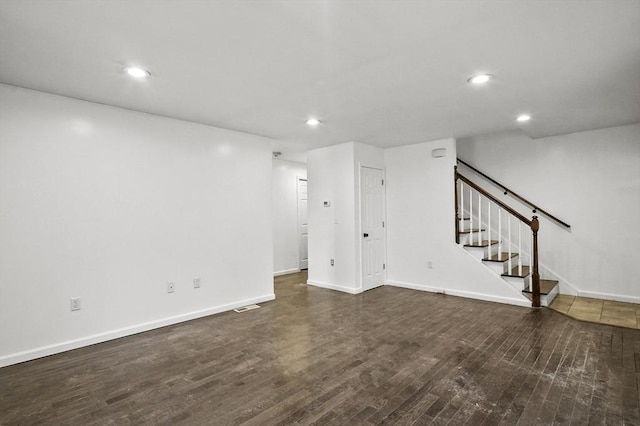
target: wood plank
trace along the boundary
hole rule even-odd
[[[0,369],[0,424],[126,424],[219,425],[440,424],[639,424],[640,330],[581,322],[548,309],[532,309],[384,286],[355,296],[305,285],[305,272],[275,278],[276,300],[246,313],[228,312]]]

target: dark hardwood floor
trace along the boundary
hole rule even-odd
[[[0,425],[166,424],[171,425],[362,425],[379,424],[416,425],[575,424],[640,425],[640,330],[580,322],[548,309],[536,310],[390,287],[378,288],[357,296],[306,286],[304,273],[276,278],[276,301],[263,304],[262,308],[244,313],[228,312],[0,369]]]

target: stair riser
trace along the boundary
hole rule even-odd
[[[486,249],[481,247],[464,247],[466,251],[473,255],[473,256],[479,260],[481,260],[485,257],[485,253]]]
[[[541,305],[546,307],[550,305],[555,297],[559,294],[559,285],[556,285],[556,286],[549,294],[545,295],[541,295]]]
[[[507,262],[484,261],[483,261],[483,264],[490,268],[493,271],[500,275],[507,272],[508,270],[508,266]],[[512,259],[512,263],[513,265],[513,261]]]
[[[527,285],[527,278],[511,277],[505,277],[503,276],[502,278],[517,290],[520,291],[524,290],[526,285]]]
[[[489,262],[483,261],[483,264],[497,274],[500,275],[505,272],[504,271],[504,267],[501,263],[493,262]]]
[[[529,289],[527,290],[532,291],[532,278],[533,277],[529,276],[524,279],[524,280],[525,289]]]
[[[460,242],[462,245],[469,244],[471,241],[471,234],[460,234]],[[474,242],[478,241],[478,233],[474,233],[473,236],[473,240]],[[480,240],[486,239],[485,238],[485,232],[483,231],[481,232],[480,233]]]
[[[483,240],[488,239],[487,231],[480,231],[480,239],[477,232],[473,234],[473,242],[477,242],[478,239]],[[465,245],[471,243],[471,234],[460,234],[460,244]],[[494,243],[492,250],[492,254],[499,252],[499,245]],[[508,252],[509,247],[505,244],[503,244],[501,252]],[[517,247],[512,245],[511,249],[513,254],[517,252]],[[525,252],[525,259],[528,255]],[[494,240],[495,239],[496,235],[493,235]]]

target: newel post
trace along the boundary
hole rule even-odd
[[[532,306],[535,307],[540,307],[540,277],[539,273],[538,250],[538,244],[537,235],[539,228],[539,222],[537,216],[533,216],[531,223],[531,228],[533,235],[533,243],[532,252],[533,260],[532,283],[532,297],[533,295]]]
[[[457,183],[458,179],[457,166],[456,164],[454,167],[454,188],[455,216],[454,218],[455,222],[455,238],[456,244],[460,243],[459,227],[460,219],[459,214],[460,214],[459,210],[458,201],[458,187]]]

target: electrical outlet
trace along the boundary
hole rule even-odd
[[[196,288],[200,288],[201,284],[201,280],[200,277],[194,277],[193,280],[193,287]]]
[[[330,265],[333,266],[334,266],[334,259],[331,259],[330,261]]]
[[[70,307],[71,311],[77,311],[81,309],[81,299],[78,297],[72,297],[70,300]]]
[[[175,282],[168,282],[167,287],[167,292],[170,293],[174,293],[175,291]]]

